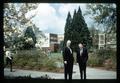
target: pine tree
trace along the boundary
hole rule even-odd
[[[81,29],[77,27],[78,22],[77,21],[77,17],[78,19],[76,10],[74,10],[74,12],[73,19],[71,25],[72,27],[71,32],[72,30],[71,35],[71,40],[72,44],[71,42],[71,47],[75,52],[76,50],[78,45],[77,45],[79,42],[79,38],[78,40],[79,34],[78,32],[80,31],[77,29]]]
[[[90,37],[90,33],[86,23],[85,22],[84,17],[82,15],[82,19],[81,19],[83,23],[83,28],[82,26],[81,35],[83,31],[83,41],[82,42],[86,44],[88,48],[92,45],[92,38]],[[78,11],[79,13],[80,8],[80,6]]]
[[[73,16],[73,19],[76,19],[74,20],[76,21],[73,20],[72,23],[73,34],[72,34],[73,36],[72,40],[73,38],[72,43],[73,41],[72,46],[74,51],[76,51],[77,48],[79,43],[82,43],[86,45],[88,49],[90,47],[92,43],[92,38],[91,40],[89,29],[88,31],[87,23],[86,25],[83,15],[82,17],[82,13],[80,7],[79,8],[76,14],[75,18]]]
[[[67,40],[71,40],[71,27],[72,29],[71,24],[72,20],[70,12],[69,11],[67,17],[65,27],[64,39],[64,43],[63,47],[67,46],[66,45]]]
[[[83,15],[82,17],[82,13],[80,8],[80,6],[78,10],[76,13],[76,9],[74,12],[73,19],[70,20],[71,16],[70,17],[68,12],[68,17],[67,18],[65,27],[64,42],[65,42],[69,39],[70,39],[72,43],[71,44],[71,48],[74,50],[72,51],[76,51],[78,47],[78,44],[81,43],[85,44],[87,47],[88,49],[90,47],[92,43],[92,38],[91,40],[89,29],[88,31],[87,23],[86,25]]]
[[[24,37],[28,38],[32,38],[33,43],[31,44],[33,45],[28,44],[27,46],[25,45],[25,49],[27,47],[28,48],[28,46],[32,48],[35,47],[36,39],[35,33],[34,32],[32,28],[32,26],[31,26],[27,27],[27,28],[25,32]],[[26,44],[27,44],[27,43],[26,42]]]

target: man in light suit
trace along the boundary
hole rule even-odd
[[[6,59],[6,63],[5,67],[8,65],[10,65],[10,70],[12,73],[12,62],[13,58],[12,54],[10,50],[9,50],[5,52],[6,56],[5,55]]]
[[[67,74],[69,76],[69,80],[73,79],[72,78],[73,67],[73,63],[74,61],[72,49],[70,47],[71,41],[69,39],[66,44],[66,48],[65,46],[63,53],[64,65],[64,72],[65,80],[67,80]]]
[[[77,51],[77,63],[79,64],[80,74],[81,79],[83,79],[83,75],[84,75],[84,79],[86,79],[86,65],[88,58],[88,53],[86,48],[84,47],[83,46],[81,42],[79,45],[79,49]]]

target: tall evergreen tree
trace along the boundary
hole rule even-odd
[[[88,31],[87,23],[86,25],[83,15],[82,17],[82,13],[80,8],[80,6],[78,10],[77,13],[75,9],[72,21],[70,19],[68,22],[68,17],[67,17],[65,29],[65,35],[64,33],[65,39],[64,37],[64,42],[66,42],[66,40],[70,39],[72,43],[71,42],[71,46],[74,52],[75,51],[76,51],[78,47],[79,42],[80,43],[84,43],[87,47],[88,49],[90,47],[92,43],[92,38],[91,40],[89,29]],[[69,12],[68,15],[69,17]]]
[[[74,21],[73,19],[72,23],[73,35],[72,33],[73,37],[72,40],[73,38],[72,43],[73,41],[72,46],[74,51],[77,51],[74,49],[77,49],[78,45],[80,42],[86,44],[87,47],[89,48],[90,47],[92,43],[92,38],[91,40],[89,29],[88,31],[87,23],[86,25],[83,15],[82,17],[82,13],[80,7],[79,8],[77,12],[75,17],[72,18],[76,20]]]
[[[90,37],[90,33],[86,23],[85,24],[85,20],[83,16],[82,17],[82,13],[80,8],[79,6],[78,12],[78,16],[77,19],[78,17],[78,22],[79,22],[81,23],[77,26],[82,25],[80,26],[81,28],[81,32],[79,29],[81,36],[80,35],[81,38],[81,42],[87,45],[88,49],[92,44],[92,38]],[[79,27],[78,26],[78,28],[79,28]]]
[[[34,32],[32,28],[32,26],[30,26],[28,27],[27,28],[25,32],[24,37],[28,38],[32,38],[33,42],[33,44],[28,47],[35,47],[36,39],[35,33]]]
[[[71,40],[71,27],[72,29],[71,24],[72,20],[70,12],[69,11],[67,17],[65,27],[64,39],[64,43],[63,47],[67,46],[66,45],[67,40]]]

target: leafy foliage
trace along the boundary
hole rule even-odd
[[[32,10],[37,8],[38,4],[28,3],[18,3],[20,4],[16,3],[5,3],[4,6],[4,35],[5,47],[17,49],[21,49],[24,45],[25,41],[24,34],[24,30],[22,32],[22,29],[24,29],[28,26],[29,26],[28,23],[35,15],[32,16],[28,19],[27,20],[25,16],[28,11]],[[33,25],[33,23],[30,24]]]
[[[92,17],[98,25],[102,24],[102,25],[106,26],[105,29],[106,30],[109,32],[113,31],[115,34],[116,30],[117,17],[116,10],[116,5],[114,4],[88,4],[87,7],[88,10],[87,10],[85,15],[91,14],[92,16]]]
[[[28,27],[25,32],[24,36],[26,39],[27,40],[25,45],[24,46],[25,49],[29,49],[35,47],[36,39],[35,33],[34,32],[32,28],[33,27]]]
[[[107,69],[111,69],[115,70],[116,68],[116,50],[110,49],[106,49],[108,50],[102,49],[104,50],[100,49],[102,50],[96,50],[96,52],[90,53],[89,54],[89,58],[87,64],[88,66],[97,67],[95,66],[100,67],[105,67]]]
[[[68,12],[68,16],[67,16],[65,28],[64,39],[64,47],[65,47],[67,40],[71,40],[71,33],[72,25],[71,27],[72,20],[70,12]]]
[[[58,55],[56,52],[54,55],[54,53],[49,56],[47,56],[47,54],[43,52],[43,51],[39,49],[40,50],[36,49],[33,49],[29,50],[21,50],[17,51],[17,53],[13,56],[14,58],[13,63],[13,67],[17,68],[28,69],[42,70],[45,71],[55,71],[53,72],[58,71],[63,67],[58,68],[58,66],[56,62],[61,62],[59,63],[63,64],[62,56],[59,52]]]

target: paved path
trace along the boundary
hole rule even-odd
[[[7,76],[26,76],[31,75],[32,78],[34,78],[42,76],[46,74],[52,78],[57,79],[64,79],[64,74],[62,73],[57,73],[47,72],[43,72],[37,71],[27,70],[13,69],[14,72],[10,72],[10,69],[6,68],[4,70],[4,75]],[[99,69],[91,68],[87,67],[86,74],[87,72],[87,79],[116,79],[117,77],[116,76],[116,72],[112,71],[108,71]],[[73,79],[80,79],[80,76],[79,69],[78,65],[74,65],[73,70],[75,73],[73,73]]]

